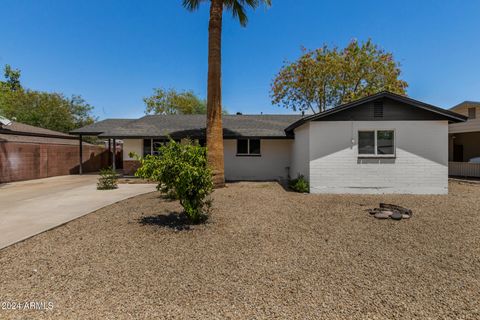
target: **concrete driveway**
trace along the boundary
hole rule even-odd
[[[96,190],[97,175],[72,175],[4,184],[0,184],[0,249],[62,224],[116,202],[141,194],[155,191],[155,184],[120,184],[118,189],[103,191]]]

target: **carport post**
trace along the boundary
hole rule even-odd
[[[115,172],[116,168],[116,140],[114,137],[113,142],[113,155],[112,164],[112,168]]]
[[[79,174],[82,175],[83,173],[83,167],[82,169],[83,163],[83,159],[82,155],[83,151],[82,139],[82,135],[80,133],[79,138]]]

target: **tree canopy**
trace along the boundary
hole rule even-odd
[[[145,110],[145,114],[206,114],[207,110],[206,101],[197,96],[192,90],[180,91],[173,89],[153,88],[154,92],[152,96],[143,98],[143,100],[146,106]],[[226,108],[224,109],[223,114],[227,114]]]
[[[303,54],[297,61],[290,63],[285,63],[273,81],[271,91],[272,103],[294,110],[318,112],[385,90],[400,94],[406,94],[407,82],[399,78],[401,73],[400,66],[394,59],[392,54],[381,49],[370,40],[361,44],[354,39],[346,48],[342,49],[335,47],[331,48],[326,45],[316,50],[310,50],[303,49]]]
[[[179,91],[172,89],[154,88],[154,92],[152,96],[144,98],[143,100],[146,106],[145,113],[148,114],[206,114],[207,109],[206,106],[206,101],[201,99],[192,91]]]
[[[61,132],[68,132],[74,129],[93,123],[95,119],[91,114],[93,107],[86,102],[80,95],[74,95],[69,98],[60,93],[54,93],[42,92],[23,88],[20,81],[20,70],[12,69],[8,64],[5,68],[5,81],[0,81],[0,114],[10,119],[27,124]]]

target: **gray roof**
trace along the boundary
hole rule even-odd
[[[77,137],[60,132],[29,125],[11,120],[11,125],[0,125],[0,142],[34,143],[37,144],[50,144],[73,145],[78,145],[79,143]],[[85,143],[84,143],[86,145],[90,145]]]
[[[72,138],[70,135],[57,131],[42,128],[14,121],[11,121],[11,125],[5,126],[7,125],[0,125],[0,131],[7,134],[10,133],[12,134],[17,133],[23,133],[32,135],[45,136],[52,136],[59,137]]]
[[[480,102],[476,101],[464,101],[450,108],[450,110],[453,110],[457,108],[465,105],[475,107],[480,107]]]
[[[100,137],[123,138],[146,137],[185,137],[200,138],[205,136],[206,119],[206,115],[148,115],[136,120],[118,119],[108,119],[89,126],[72,131],[71,134],[99,134]],[[287,126],[301,118],[301,115],[223,115],[222,120],[223,130],[225,138],[245,137],[288,138],[284,130]]]
[[[106,119],[101,121],[100,121],[90,125],[77,129],[71,131],[70,134],[74,134],[79,135],[79,134],[92,135],[98,135],[104,132],[118,128],[124,126],[128,123],[136,120],[130,119]]]

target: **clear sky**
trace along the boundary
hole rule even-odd
[[[154,87],[161,87],[193,90],[203,98],[206,94],[207,65],[208,3],[204,4],[199,12],[191,13],[182,8],[181,0],[86,0],[79,1],[50,0],[0,0],[0,65],[9,64],[22,70],[23,85],[31,89],[62,92],[68,95],[79,94],[95,107],[94,114],[101,119],[116,117],[132,118],[142,116],[144,108],[142,97],[149,95]],[[353,38],[364,40],[369,38],[386,50],[392,52],[402,66],[402,78],[409,83],[408,96],[446,108],[465,100],[480,100],[480,0],[404,0],[400,1],[318,0],[272,0],[273,6],[267,10],[263,8],[249,14],[250,20],[247,27],[243,28],[227,14],[224,19],[223,42],[223,103],[230,112],[257,113],[287,113],[285,109],[271,105],[269,95],[271,81],[282,65],[283,61],[292,61],[300,55],[302,46],[312,49],[326,44],[344,46]]]

